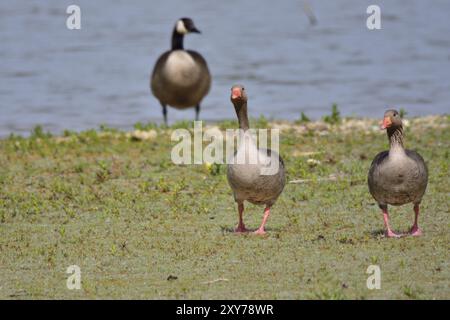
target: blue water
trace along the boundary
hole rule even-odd
[[[149,75],[157,57],[169,47],[172,28],[178,17],[187,16],[192,18],[203,34],[186,36],[185,47],[199,51],[208,61],[213,77],[212,90],[203,103],[202,120],[216,120],[236,117],[228,97],[233,83],[244,83],[249,96],[249,112],[254,118],[262,114],[269,118],[297,119],[302,111],[312,118],[318,118],[329,112],[332,103],[337,103],[343,115],[380,117],[387,106],[403,107],[410,116],[448,113],[450,97],[450,0],[377,1],[369,0],[309,1],[319,22],[311,26],[303,10],[303,1],[236,0],[220,1],[205,0],[97,1],[77,0],[23,1],[1,1],[0,6],[0,137],[12,133],[27,134],[37,123],[56,134],[64,129],[80,130],[97,127],[102,124],[120,128],[130,128],[135,122],[162,121],[160,106],[149,90]],[[66,29],[66,6],[75,3],[82,8],[82,30]],[[382,30],[369,31],[366,26],[366,7],[377,3],[381,8]],[[194,110],[179,111],[169,108],[169,120],[194,119]]]

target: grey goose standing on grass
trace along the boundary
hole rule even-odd
[[[381,129],[386,129],[390,143],[390,147],[389,151],[384,151],[378,154],[374,159],[371,165],[368,176],[368,181],[369,191],[377,202],[383,214],[387,237],[399,237],[401,236],[393,232],[389,224],[388,205],[398,206],[412,202],[414,205],[415,219],[409,234],[416,236],[421,236],[421,231],[418,226],[419,206],[426,189],[428,180],[428,171],[425,163],[421,155],[414,151],[405,149],[403,145],[403,129],[402,120],[399,114],[396,110],[387,110],[384,115],[384,118],[381,124]]]
[[[284,163],[282,159],[276,152],[269,149],[258,148],[257,144],[253,139],[251,131],[249,131],[249,124],[247,112],[247,95],[244,87],[240,85],[236,85],[232,87],[231,100],[234,106],[238,119],[240,131],[240,137],[237,151],[227,169],[227,178],[234,195],[234,198],[238,205],[239,222],[235,232],[244,232],[248,231],[245,226],[243,221],[244,201],[259,205],[265,205],[263,220],[259,228],[254,232],[257,234],[265,234],[265,225],[270,213],[270,209],[282,192],[286,182]]]
[[[167,124],[167,107],[168,105],[178,109],[184,109],[192,107],[196,107],[196,120],[198,120],[201,100],[208,94],[211,84],[211,76],[205,59],[197,52],[190,50],[184,50],[183,45],[184,34],[192,33],[200,33],[190,18],[182,18],[177,21],[173,30],[171,50],[164,53],[160,56],[155,65],[151,77],[151,90],[154,95],[161,103],[165,124]]]

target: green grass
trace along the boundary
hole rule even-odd
[[[335,125],[326,130],[314,130],[315,122],[308,122],[305,133],[299,133],[302,126],[282,130],[280,151],[286,162],[288,180],[311,179],[302,184],[288,184],[269,217],[268,236],[238,235],[231,232],[237,222],[237,212],[225,175],[225,165],[175,165],[170,161],[171,130],[151,125],[138,125],[138,129],[149,128],[158,132],[157,138],[146,140],[132,139],[123,132],[102,127],[101,131],[90,130],[80,133],[66,131],[63,137],[53,137],[39,128],[27,139],[14,135],[0,141],[0,299],[82,298],[293,299],[450,299],[449,246],[449,165],[450,118],[444,116],[425,121],[421,119],[412,120],[405,137],[407,146],[418,150],[427,161],[430,173],[429,186],[423,202],[420,223],[425,235],[419,238],[386,239],[382,235],[382,215],[367,190],[366,176],[372,158],[387,147],[386,135],[369,127],[377,121],[368,122],[368,130],[356,129],[345,130]],[[413,220],[412,205],[390,208],[394,230],[407,231]],[[68,290],[66,270],[71,264],[80,266],[82,274],[82,290]],[[377,263],[381,269],[381,290],[368,290],[366,268]],[[244,217],[248,228],[259,227],[263,208],[247,204]],[[255,121],[258,127],[270,126],[265,118]],[[337,181],[321,181],[332,174],[338,175]],[[192,128],[191,124],[180,122],[175,127]],[[321,162],[313,167],[307,160],[311,158]],[[223,127],[236,122],[228,121],[217,125]]]
[[[308,118],[304,112],[301,112],[300,118],[294,122],[297,124],[303,124],[311,121],[309,117]]]
[[[323,121],[330,124],[337,124],[341,122],[341,118],[339,109],[338,108],[337,104],[333,104],[332,107],[331,114],[323,117]]]

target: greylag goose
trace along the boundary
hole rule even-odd
[[[396,110],[387,110],[384,115],[384,119],[381,124],[381,129],[386,129],[390,144],[389,151],[384,151],[378,154],[374,159],[371,165],[368,175],[368,181],[369,191],[377,202],[383,214],[387,237],[401,237],[392,231],[389,222],[388,205],[398,206],[412,202],[414,205],[415,219],[409,234],[419,237],[422,233],[418,225],[419,206],[426,189],[428,180],[428,172],[427,167],[421,155],[414,151],[404,149],[403,142],[403,129],[401,117]]]
[[[282,158],[274,151],[267,149],[258,148],[249,129],[249,124],[247,112],[247,95],[244,87],[240,85],[234,85],[231,90],[231,101],[233,104],[238,118],[240,133],[238,148],[227,168],[227,178],[234,195],[234,198],[238,205],[239,222],[235,232],[244,232],[248,231],[245,226],[243,221],[244,201],[259,205],[265,205],[263,220],[259,228],[254,232],[257,234],[265,234],[265,225],[269,216],[271,207],[276,201],[283,189],[286,181],[284,164]],[[276,169],[271,171],[264,171],[272,166]]]
[[[177,21],[173,30],[171,50],[164,53],[160,56],[155,65],[151,77],[151,90],[153,94],[160,102],[162,109],[165,124],[167,125],[167,105],[171,106],[178,109],[183,109],[196,106],[196,120],[198,120],[200,109],[200,103],[209,91],[211,84],[211,78],[207,63],[203,57],[197,52],[190,50],[184,50],[183,45],[184,35],[188,33],[200,33],[190,18],[182,18]]]

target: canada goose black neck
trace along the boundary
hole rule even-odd
[[[173,31],[172,38],[172,50],[182,50],[184,49],[183,44],[184,34],[180,34],[178,31],[177,33],[176,26]]]

